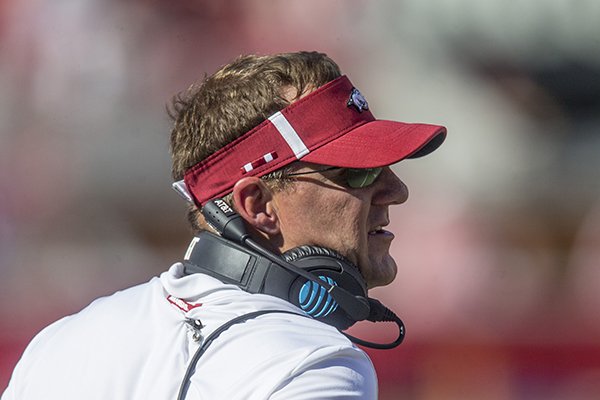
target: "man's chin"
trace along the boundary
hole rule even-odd
[[[395,261],[389,254],[381,258],[374,260],[370,260],[369,274],[363,272],[363,276],[365,277],[368,289],[387,285],[393,282],[397,273],[397,266]]]

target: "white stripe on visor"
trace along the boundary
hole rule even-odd
[[[243,173],[247,173],[267,163],[272,161],[277,157],[277,153],[275,152],[271,152],[266,154],[260,158],[252,162],[246,164],[241,168],[242,172]]]
[[[269,117],[269,119],[284,139],[293,152],[297,159],[299,159],[309,153],[308,149],[300,137],[281,112],[278,112]]]
[[[249,172],[254,169],[252,165],[252,163],[248,163],[246,164],[242,167],[245,172]]]

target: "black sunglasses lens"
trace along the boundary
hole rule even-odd
[[[376,168],[354,169],[348,168],[346,173],[347,175],[346,177],[348,185],[352,188],[363,188],[368,186],[372,184],[377,178],[380,174],[383,168]]]

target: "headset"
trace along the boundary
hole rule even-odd
[[[290,250],[279,256],[267,250],[251,239],[245,228],[243,219],[223,199],[213,199],[204,206],[201,211],[209,225],[217,231],[219,236],[205,231],[196,236],[187,252],[184,264],[186,274],[201,272],[214,277],[225,283],[233,284],[250,293],[263,293],[283,299],[297,306],[310,316],[335,327],[342,331],[361,320],[396,322],[400,334],[394,342],[383,344],[367,342],[344,333],[352,342],[368,347],[379,349],[390,349],[400,345],[405,335],[404,323],[390,310],[377,300],[368,297],[366,284],[357,267],[344,257],[333,250],[316,246],[301,246]]]

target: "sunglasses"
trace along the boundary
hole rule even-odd
[[[373,183],[382,172],[383,168],[366,168],[360,169],[337,167],[328,167],[322,169],[304,172],[286,174],[286,176],[298,176],[324,172],[338,169],[343,170],[343,175],[347,185],[351,188],[362,188],[367,187]]]

